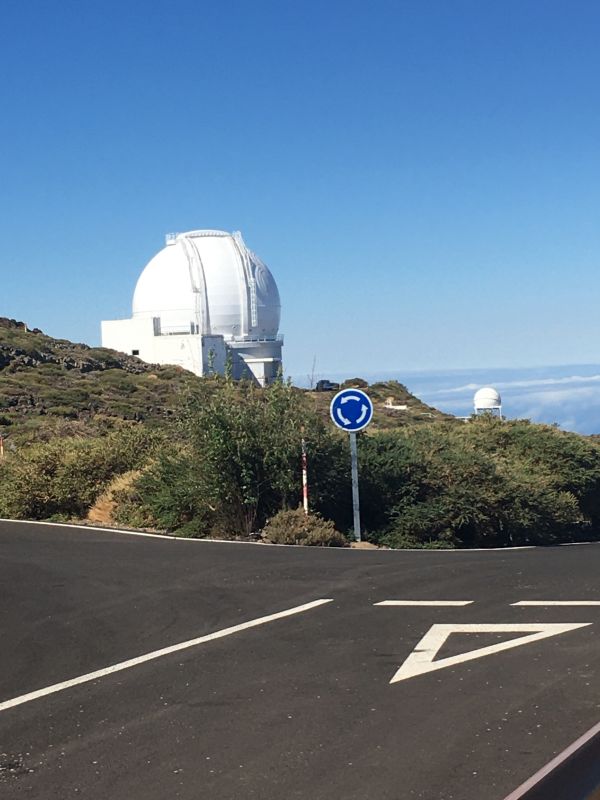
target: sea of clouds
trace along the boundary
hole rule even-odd
[[[560,366],[512,369],[484,369],[439,371],[374,373],[361,376],[370,382],[381,380],[397,380],[406,385],[409,390],[426,403],[446,412],[459,416],[469,416],[473,411],[473,396],[476,390],[485,386],[493,386],[501,393],[504,416],[515,419],[529,419],[536,422],[557,424],[560,428],[585,434],[600,433],[600,365]],[[332,375],[322,376],[334,380],[343,380],[346,376]],[[301,385],[307,385],[306,379],[297,381]]]
[[[564,429],[587,434],[600,433],[600,365],[586,365],[575,367],[567,366],[527,369],[476,370],[433,374],[407,374],[405,382],[409,389],[427,403],[447,412],[462,416],[472,413],[474,392],[483,386],[494,386],[502,395],[503,413],[507,418],[523,418],[538,422],[556,424]]]

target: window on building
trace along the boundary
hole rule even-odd
[[[139,349],[133,349],[132,351],[132,355],[135,356],[139,356]]]

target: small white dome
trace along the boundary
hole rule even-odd
[[[477,391],[474,396],[474,407],[476,411],[478,410],[495,409],[501,407],[501,397],[497,390],[491,387],[484,387]]]
[[[280,300],[277,286],[270,271],[262,261],[246,247],[240,234],[209,230],[199,230],[167,236],[167,245],[150,261],[141,274],[136,286],[133,299],[133,317],[160,317],[163,329],[189,326],[193,322],[203,334],[221,335],[228,339],[272,339],[277,336],[280,319]]]

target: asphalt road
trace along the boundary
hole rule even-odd
[[[600,606],[513,606],[517,601],[600,601],[600,545],[479,552],[401,552],[309,549],[163,539],[56,526],[0,522],[0,797],[5,798],[88,798],[92,800],[243,800],[247,799],[364,800],[500,800],[600,719]],[[533,634],[509,626],[534,624],[548,637],[431,670],[435,662]],[[150,653],[149,660],[57,690],[55,685]],[[378,606],[385,600],[473,601],[463,606]],[[155,651],[202,637],[209,639],[160,656]],[[544,625],[588,623],[550,636]],[[290,609],[291,614],[241,626]],[[26,696],[41,688],[50,693],[33,699]],[[390,683],[407,659],[402,680]],[[217,639],[208,635],[231,628]],[[501,624],[507,631],[484,628]]]

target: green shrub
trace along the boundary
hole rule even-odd
[[[20,519],[46,519],[60,517],[84,517],[95,500],[115,476],[144,465],[153,453],[158,441],[157,435],[138,425],[118,431],[101,438],[56,438],[51,441],[19,450],[4,459],[0,466],[0,515]]]
[[[340,547],[349,545],[347,539],[335,529],[333,522],[324,519],[316,512],[306,515],[302,507],[297,509],[280,511],[271,519],[267,523],[263,530],[263,537],[269,542],[279,544],[317,546]]]
[[[474,420],[467,425],[438,424],[391,435],[406,440],[382,475],[375,481],[374,496],[381,499],[388,526],[380,534],[381,541],[393,547],[437,545],[467,547],[482,547],[556,543],[581,536],[582,526],[589,525],[587,533],[594,535],[593,527],[600,489],[600,450],[591,442],[575,434],[566,434],[552,428],[519,421],[506,422],[484,418]],[[380,471],[387,461],[375,458]],[[400,467],[404,458],[404,467],[396,477],[393,469]]]
[[[192,535],[191,531],[201,537],[209,534],[208,518],[211,509],[206,505],[197,483],[196,466],[197,460],[193,454],[180,446],[162,451],[159,456],[129,489],[127,495],[116,494],[115,519],[118,523],[136,526],[140,517],[151,520],[154,526],[169,531],[176,531],[181,535]]]
[[[309,452],[311,479],[311,501],[316,511],[336,506],[341,484],[339,462],[342,452],[340,441],[309,406],[305,397],[289,386],[279,383],[262,390],[248,384],[214,380],[205,383],[202,392],[188,400],[180,419],[173,427],[172,439],[178,444],[163,452],[137,485],[141,500],[162,527],[175,531],[193,521],[204,535],[244,537],[263,526],[266,520],[282,509],[296,507],[301,493],[301,442],[303,429]],[[346,474],[349,470],[349,460],[344,459]]]
[[[124,398],[129,392],[114,395],[108,412],[96,413],[94,431],[106,433],[85,439],[75,434],[85,433],[84,419],[66,420],[64,415],[77,407],[77,397],[63,394],[61,415],[26,415],[20,423],[24,438],[37,441],[35,445],[18,446],[0,462],[0,516],[35,519],[82,517],[117,476],[139,469],[129,482],[113,485],[114,517],[119,524],[164,529],[191,536],[245,537],[267,525],[269,536],[292,542],[311,540],[312,533],[305,526],[318,523],[329,531],[349,531],[352,521],[349,440],[317,413],[316,397],[279,382],[264,390],[217,376],[194,384],[193,393],[182,397],[177,417],[162,421],[162,432],[146,424],[136,426],[113,417],[145,414]],[[451,421],[359,435],[359,465],[362,527],[369,539],[395,547],[481,547],[555,543],[581,538],[597,538],[600,531],[600,446],[593,439],[522,421],[504,421],[483,417],[465,424]],[[88,406],[102,408],[108,403],[101,394],[111,382],[128,387],[130,381],[153,383],[149,376],[128,376],[107,370],[108,383],[89,383]],[[308,521],[296,510],[301,492],[301,439],[307,440],[310,506],[330,523],[311,513]],[[21,413],[11,407],[2,417],[5,424]],[[156,397],[165,393],[165,383],[156,383]]]
[[[55,416],[66,419],[74,419],[78,418],[79,414],[78,410],[71,406],[63,405],[50,407],[47,413],[52,416]]]

